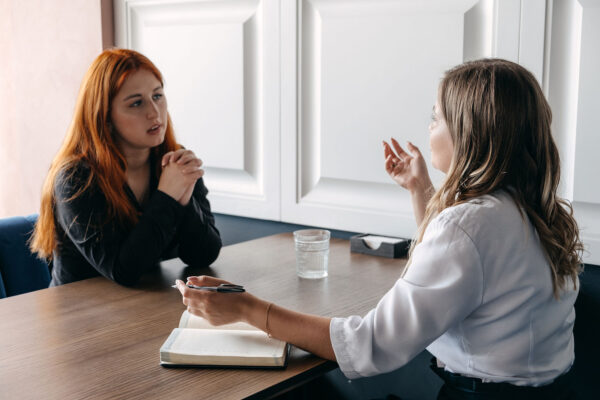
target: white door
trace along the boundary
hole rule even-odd
[[[586,248],[584,255],[584,262],[600,265],[600,181],[598,156],[600,152],[600,103],[598,95],[600,91],[600,13],[600,2],[596,0],[556,0],[548,3],[549,25],[546,40],[547,57],[546,62],[547,71],[545,83],[549,101],[553,111],[553,132],[561,152],[562,181],[561,188],[563,196],[571,200],[580,229],[580,233]]]
[[[429,164],[428,125],[439,82],[445,70],[470,59],[496,56],[519,61],[520,0],[487,1],[467,0],[425,0],[421,1],[392,0],[288,0],[283,2],[282,27],[300,24],[296,27],[282,30],[282,48],[298,47],[297,52],[282,53],[282,220],[354,231],[411,237],[416,229],[408,193],[392,182],[384,171],[382,141],[394,136],[402,144],[409,140],[421,149]],[[533,24],[531,30],[542,30],[542,41],[537,45],[543,49],[543,18],[541,26]],[[434,183],[439,183],[443,175],[430,169]],[[542,51],[538,63],[541,71]]]
[[[137,49],[149,56],[165,74],[167,98],[179,141],[204,159],[209,197],[216,212],[346,230],[410,237],[416,229],[408,193],[393,183],[384,171],[382,141],[392,137],[418,145],[429,162],[428,131],[429,116],[443,71],[462,62],[483,57],[500,57],[521,63],[535,74],[549,99],[554,113],[553,132],[561,152],[562,166],[561,194],[572,201],[586,248],[585,262],[600,264],[600,186],[594,162],[600,150],[597,128],[600,124],[597,95],[600,91],[600,58],[598,48],[600,40],[600,2],[592,0],[115,0],[117,45]],[[439,184],[443,175],[432,170],[433,183]]]
[[[210,191],[209,197],[214,211],[270,219],[280,219],[279,87],[279,2],[275,0],[226,0],[206,1],[200,0],[182,1],[160,0],[115,0],[116,46],[135,49],[149,57],[163,73],[169,107],[178,141],[195,152],[205,163],[205,182]]]

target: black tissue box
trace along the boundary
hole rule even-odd
[[[407,256],[411,243],[411,239],[395,238],[400,240],[395,243],[382,242],[378,248],[370,248],[363,239],[368,236],[378,236],[380,235],[361,234],[350,237],[350,252],[361,253],[371,255],[381,256],[389,258],[401,258]]]

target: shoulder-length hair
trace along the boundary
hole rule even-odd
[[[575,287],[580,269],[583,246],[579,238],[579,232],[570,203],[558,197],[557,192],[560,176],[559,154],[551,133],[551,110],[535,77],[526,69],[515,63],[499,59],[484,59],[463,64],[447,71],[439,86],[438,99],[442,116],[446,121],[453,140],[454,150],[452,161],[444,182],[428,203],[423,221],[419,228],[415,243],[421,242],[428,224],[445,208],[464,203],[474,198],[502,189],[511,195],[524,219],[523,210],[536,230],[551,269],[555,298],[570,277]]]
[[[109,49],[104,51],[97,57],[89,68],[82,82],[76,104],[73,118],[62,145],[51,165],[42,190],[40,214],[32,236],[31,249],[41,257],[50,259],[57,244],[54,209],[56,200],[54,195],[55,185],[60,184],[57,180],[61,174],[72,174],[77,167],[85,164],[90,172],[86,181],[72,198],[76,198],[93,187],[98,189],[106,198],[107,208],[107,220],[115,219],[124,226],[135,224],[139,216],[137,210],[131,203],[124,189],[126,184],[126,160],[118,146],[115,137],[116,133],[110,122],[111,106],[113,100],[129,76],[140,69],[148,70],[163,84],[162,75],[155,65],[145,56],[135,51],[126,49]],[[176,142],[170,117],[167,113],[167,124],[164,142],[151,150],[157,161],[162,155],[179,147]],[[156,162],[156,175],[160,176],[160,162]]]

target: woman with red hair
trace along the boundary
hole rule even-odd
[[[221,247],[221,240],[206,196],[208,192],[203,182],[202,162],[192,151],[184,149],[176,142],[164,92],[162,75],[150,60],[138,52],[124,49],[108,49],[99,55],[88,70],[80,90],[73,119],[63,144],[52,164],[43,188],[40,215],[34,230],[31,247],[39,256],[53,261],[51,287],[101,275],[124,285],[134,285],[143,273],[155,266],[161,259],[178,256],[186,263],[192,265],[208,265],[215,260]]]

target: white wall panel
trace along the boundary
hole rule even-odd
[[[494,4],[493,29],[493,52],[494,56],[516,62],[519,60],[519,37],[521,0],[496,0]]]
[[[391,134],[413,140],[415,136],[427,136],[427,124],[431,106],[435,101],[437,83],[444,70],[462,62],[463,32],[463,13],[433,13],[426,9],[421,12],[405,12],[401,8],[390,12],[381,4],[379,15],[346,15],[342,12],[323,15],[320,37],[315,46],[304,42],[302,54],[322,52],[312,56],[317,61],[313,67],[320,73],[319,86],[302,84],[300,89],[307,102],[321,106],[315,122],[317,131],[303,130],[302,134],[320,136],[320,157],[321,171],[319,177],[390,184],[390,179],[382,168],[381,140],[388,139]],[[304,24],[302,30],[318,29],[313,25]],[[419,40],[405,40],[412,36]]]
[[[210,198],[214,211],[260,218],[280,219],[279,190],[279,82],[277,78],[279,65],[278,4],[277,0],[231,0],[211,1],[121,0],[117,8],[117,45],[138,50],[152,59],[164,75],[166,93],[178,141],[195,152],[205,163],[205,181],[210,191]]]
[[[600,69],[600,56],[598,50],[598,41],[600,37],[600,26],[597,22],[600,17],[600,2],[585,0],[556,0],[551,3],[550,13],[551,29],[546,39],[549,53],[547,69],[548,77],[547,81],[549,101],[553,111],[553,132],[561,153],[562,179],[561,190],[564,196],[572,200],[586,250],[584,257],[585,262],[600,265],[600,180],[596,171],[596,167],[600,143],[598,128],[600,124],[600,115],[598,111],[598,94],[600,90],[600,79],[597,74]]]
[[[555,0],[549,4],[548,10],[551,27],[546,38],[548,55],[546,68],[548,97],[554,116],[552,127],[555,138],[561,154],[561,193],[572,201],[583,242],[585,246],[584,262],[600,265],[600,181],[595,167],[600,149],[600,140],[597,135],[600,118],[598,111],[598,93],[600,92],[598,40],[600,36],[600,27],[597,22],[600,17],[600,5],[597,1],[577,0]]]
[[[475,60],[484,56],[488,57],[492,54],[494,27],[494,0],[480,0],[471,8],[465,13],[464,22],[464,34],[469,40],[464,41],[463,56],[465,61]]]
[[[561,155],[561,195],[573,201],[576,132],[577,128],[577,100],[579,84],[581,28],[581,7],[577,0],[549,2],[550,7],[549,12],[550,29],[546,39],[547,47],[546,75],[545,84],[547,88],[548,100],[553,111],[552,131]]]
[[[523,66],[532,72],[541,84],[543,83],[544,58],[546,18],[546,0],[527,0],[521,1],[519,35],[519,57],[518,62]]]
[[[593,168],[600,145],[596,131],[600,123],[596,97],[600,90],[600,58],[598,50],[600,2],[592,0],[115,0],[117,45],[138,49],[154,60],[164,73],[170,108],[180,142],[196,151],[205,160],[211,202],[217,212],[356,231],[411,236],[416,228],[408,193],[393,183],[384,171],[382,141],[396,136],[403,145],[408,139],[420,147],[429,164],[428,124],[439,81],[446,69],[462,62],[484,57],[500,57],[515,61],[532,71],[541,83],[553,109],[553,133],[561,153],[562,167],[561,195],[572,200],[587,248],[586,261],[600,264],[600,190]],[[430,170],[435,184],[440,184],[443,174]]]
[[[282,103],[282,108],[297,107],[298,119],[296,127],[283,125],[283,169],[282,218],[288,221],[334,227],[340,229],[410,236],[416,228],[408,193],[394,184],[384,171],[382,140],[395,136],[402,144],[409,140],[419,146],[429,162],[428,124],[439,81],[445,70],[467,59],[493,56],[495,51],[507,52],[518,58],[518,41],[501,36],[504,24],[519,26],[520,2],[514,1],[497,3],[489,0],[442,1],[304,0],[298,4],[299,38],[294,37],[292,32],[282,36],[283,47],[298,42],[297,61],[297,103]],[[439,184],[443,175],[431,170],[434,181]],[[290,9],[296,5],[289,0],[284,6]],[[293,98],[288,94],[282,93],[282,99]]]
[[[576,132],[574,190],[573,196],[575,201],[592,203],[600,205],[600,181],[598,175],[596,166],[600,149],[600,137],[598,133],[600,126],[600,106],[598,96],[600,92],[600,45],[598,41],[600,37],[600,1],[579,0],[582,6],[581,15],[580,57],[579,68],[579,82],[577,102]],[[600,223],[600,214],[598,218]]]

